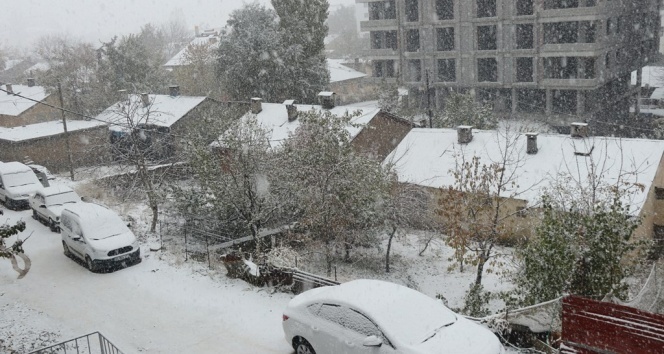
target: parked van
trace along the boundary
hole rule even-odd
[[[135,236],[122,219],[112,210],[97,204],[81,202],[69,205],[62,210],[60,222],[61,235],[65,256],[78,258],[84,262],[90,271],[95,271],[108,268],[119,263],[126,264],[140,262],[140,248]]]
[[[28,198],[43,186],[31,168],[19,162],[8,162],[6,163],[0,163],[0,200],[10,209],[16,210],[21,209],[27,209],[29,206]]]

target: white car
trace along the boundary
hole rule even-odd
[[[504,348],[496,336],[486,328],[469,320],[445,307],[442,303],[419,292],[397,284],[375,280],[356,280],[335,286],[312,289],[294,297],[289,303],[283,314],[283,327],[287,342],[293,346],[297,354],[356,353],[400,353],[495,354],[504,353]]]
[[[74,203],[81,202],[81,199],[77,193],[67,186],[55,185],[56,186],[45,187],[38,190],[30,199],[30,207],[33,212],[33,218],[41,222],[50,227],[51,231],[55,232],[59,232],[60,228],[60,216],[64,208]]]
[[[107,269],[119,264],[140,263],[140,248],[136,237],[121,218],[113,211],[105,207],[92,203],[79,202],[68,206],[61,212],[61,237],[65,255],[78,258],[84,262],[90,271],[95,271]]]
[[[29,206],[28,198],[39,189],[43,187],[39,180],[31,168],[19,162],[8,162],[6,163],[0,163],[0,200],[10,209],[18,210],[21,209],[27,209]]]

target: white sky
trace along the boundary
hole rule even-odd
[[[24,48],[32,45],[37,38],[46,34],[65,34],[91,42],[108,41],[112,36],[137,32],[146,22],[159,24],[167,21],[171,18],[183,18],[192,32],[195,25],[203,27],[223,27],[231,11],[254,1],[238,0],[66,0],[0,0],[0,44]],[[329,0],[331,13],[336,5],[353,5],[355,0]],[[255,0],[262,4],[269,4],[270,0]]]

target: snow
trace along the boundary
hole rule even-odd
[[[44,72],[49,71],[51,67],[49,63],[47,62],[39,62],[24,71],[25,76],[26,75],[31,75],[36,72],[40,71]]]
[[[45,122],[10,128],[0,127],[0,140],[4,140],[18,142],[27,140],[47,137],[64,134],[64,129],[62,121],[48,121],[50,122]],[[89,129],[105,125],[103,122],[94,121],[68,120],[67,123],[67,128],[68,132],[72,132],[76,131]]]
[[[29,109],[38,104],[28,99],[9,94],[3,91],[0,91],[0,115],[14,116],[18,116]],[[12,90],[13,92],[37,101],[42,101],[49,96],[43,86],[34,86],[30,87],[26,85],[12,85]],[[7,88],[2,87],[3,90]]]
[[[575,152],[585,153],[592,149],[592,159],[602,167],[601,180],[614,185],[618,179],[643,186],[625,203],[632,206],[634,211],[640,210],[644,203],[654,179],[664,151],[664,141],[641,139],[626,139],[607,137],[572,138],[566,135],[550,134],[540,134],[537,139],[539,151],[535,154],[525,154],[526,138],[519,136],[517,149],[519,158],[523,159],[522,166],[518,168],[516,187],[505,190],[502,196],[526,200],[532,205],[538,203],[540,197],[549,184],[562,173],[571,175],[583,185],[588,177],[590,161],[589,157],[575,155]],[[435,188],[450,186],[456,181],[450,172],[463,153],[467,161],[474,155],[480,157],[480,162],[487,164],[500,161],[501,145],[506,141],[495,131],[473,131],[473,140],[468,144],[457,144],[457,131],[453,129],[427,129],[417,128],[412,130],[386,159],[384,163],[394,163],[400,181]]]
[[[132,125],[149,124],[166,127],[170,127],[182,118],[193,109],[206,100],[206,97],[190,96],[179,96],[148,94],[151,105],[147,107],[143,106],[141,95],[131,94],[128,101],[118,102],[107,109],[96,117],[97,120],[111,124],[111,130],[124,130],[127,123],[127,118],[120,113],[120,107],[124,107],[128,104],[137,108],[133,114]]]
[[[220,37],[217,34],[213,35],[197,37],[192,40],[189,45],[181,50],[167,62],[164,66],[173,68],[171,67],[185,66],[191,64],[187,56],[187,51],[190,46],[200,46],[208,44],[209,46],[209,50],[212,52],[219,47],[219,41]]]
[[[343,66],[344,60],[338,59],[327,59],[327,67],[330,73],[330,83],[334,83],[349,80],[361,78],[368,76],[366,74],[355,70],[344,65]]]
[[[650,97],[652,99],[657,99],[661,100],[664,99],[664,87],[657,87],[653,92]]]
[[[648,86],[657,88],[660,87],[664,87],[664,67],[654,66],[646,66],[642,68],[642,81],[641,86],[643,87]],[[634,86],[636,85],[637,77],[636,71],[631,72],[631,85]]]
[[[267,103],[262,103],[262,111],[254,116],[259,125],[270,132],[270,143],[273,148],[281,145],[300,125],[298,118],[291,122],[288,119],[287,104]],[[381,111],[370,104],[365,107],[345,106],[338,106],[328,110],[335,116],[340,117],[346,114],[352,114],[356,112],[361,112],[351,119],[351,124],[346,128],[350,135],[351,139],[358,135],[365,126]],[[321,113],[324,109],[318,105],[295,105],[298,112],[308,112],[313,110]],[[249,113],[241,118],[244,122],[249,119],[255,114]],[[222,137],[217,140],[210,145],[217,148]]]

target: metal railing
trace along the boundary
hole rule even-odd
[[[70,353],[83,354],[124,354],[118,348],[99,332],[94,332],[89,334],[85,335],[44,348],[28,353],[31,354],[66,354]]]

